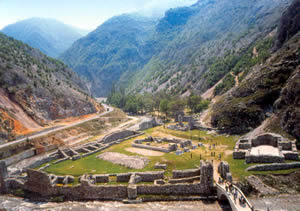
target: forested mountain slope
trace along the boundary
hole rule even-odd
[[[149,38],[152,34],[155,24],[155,20],[134,15],[123,15],[121,16],[115,17],[107,21],[85,37],[75,42],[60,58],[80,75],[85,77],[91,84],[91,90],[94,95],[99,96],[106,96],[110,91],[113,83],[126,83],[133,74],[147,63],[155,50],[153,51],[154,43],[149,42]]]
[[[87,89],[86,85],[82,82],[76,74],[60,61],[51,58],[43,54],[38,50],[34,49],[23,43],[0,33],[0,130],[1,134],[4,138],[22,128],[22,131],[26,131],[26,129],[33,129],[45,125],[48,121],[67,117],[83,115],[95,112],[103,108],[99,105],[85,93]]]
[[[92,93],[97,96],[105,96],[109,93],[112,82],[125,87],[127,91],[132,93],[141,92],[156,92],[160,90],[166,90],[177,94],[186,95],[193,91],[202,93],[212,86],[225,76],[229,77],[230,70],[237,65],[234,74],[239,74],[247,61],[239,62],[249,49],[277,27],[282,13],[290,4],[292,0],[256,0],[252,1],[228,0],[200,0],[192,6],[172,9],[168,10],[163,18],[156,22],[152,20],[142,22],[140,18],[133,18],[127,15],[114,18],[106,22],[86,37],[79,40],[69,49],[65,52],[61,58],[81,75],[86,77],[91,84]],[[267,43],[262,43],[261,48],[263,52]],[[233,84],[226,85],[226,90]]]

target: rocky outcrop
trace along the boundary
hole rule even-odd
[[[288,40],[300,30],[300,12],[299,14],[300,8],[300,0],[294,0],[293,2],[288,9],[284,12],[280,21],[280,24],[277,35],[276,47],[277,49],[281,47],[285,41],[286,42]]]

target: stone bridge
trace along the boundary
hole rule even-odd
[[[233,211],[249,211],[254,210],[253,206],[251,204],[247,199],[243,193],[239,188],[234,185],[233,186],[237,191],[238,194],[235,202],[233,194],[226,191],[225,187],[225,183],[222,184],[216,183],[218,200],[221,201],[227,200],[229,203]],[[244,198],[246,202],[242,205],[242,203],[241,205],[238,199],[241,197],[245,197]]]

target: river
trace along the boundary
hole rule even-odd
[[[121,210],[130,211],[141,210],[145,211],[150,210],[173,210],[171,211],[193,210],[214,211],[231,210],[227,208],[222,208],[218,202],[195,201],[167,202],[156,202],[136,204],[124,204],[120,202],[101,202],[97,201],[81,202],[74,202],[52,203],[48,202],[44,203],[40,202],[31,202],[25,199],[9,196],[0,196],[0,209],[16,211],[42,210],[57,211],[66,211],[70,210],[75,211],[89,210],[94,211],[114,211]]]

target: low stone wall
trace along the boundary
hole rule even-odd
[[[117,176],[117,182],[128,182],[130,180],[131,174],[132,173],[120,173],[122,174],[117,174],[116,178]]]
[[[300,168],[300,162],[294,162],[292,163],[281,163],[265,164],[261,164],[249,167],[248,169],[247,167],[247,171],[267,171],[284,170],[298,168]]]
[[[109,181],[109,175],[107,174],[104,174],[100,175],[94,175],[92,176],[96,183],[108,183]]]
[[[36,154],[34,149],[31,149],[27,150],[18,154],[7,158],[2,161],[5,161],[6,165],[9,166],[22,160],[32,157]]]
[[[233,158],[236,159],[245,159],[246,153],[245,151],[241,151],[235,150],[233,153]]]
[[[137,175],[141,177],[141,182],[154,182],[154,180],[160,179],[164,179],[164,171],[154,171],[152,172],[134,172],[118,174],[116,175],[117,179],[117,182],[129,182],[131,175],[133,174]]]
[[[298,161],[299,160],[299,156],[298,152],[283,152],[284,158],[287,160],[291,160]]]
[[[151,172],[136,172],[134,173],[142,178],[142,182],[154,182],[154,180],[160,179],[164,179],[164,171],[155,171]]]
[[[156,151],[165,152],[163,153],[168,153],[170,152],[169,149],[167,149],[159,147],[150,146],[141,144],[134,144],[133,142],[132,147],[134,147],[139,148],[152,150]]]
[[[168,182],[171,184],[186,183],[192,183],[196,180],[200,180],[200,176],[196,176],[194,177],[183,178],[177,179],[170,179]]]
[[[172,177],[173,179],[184,178],[198,176],[200,176],[200,169],[189,169],[185,170],[173,170],[172,173],[173,176]]]

